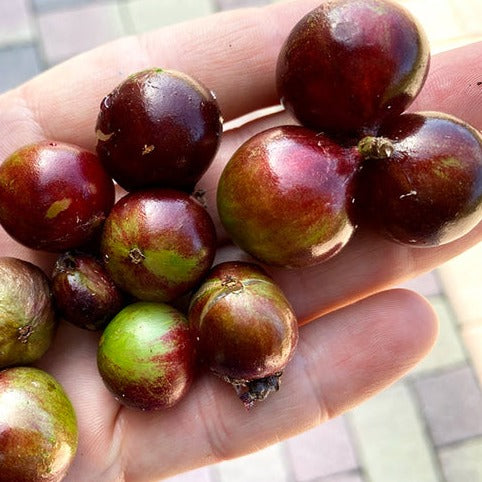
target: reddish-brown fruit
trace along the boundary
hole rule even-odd
[[[183,73],[170,70],[150,69],[132,75],[119,85],[102,101],[96,127],[97,139],[97,151],[105,168],[120,185],[128,191],[148,187],[164,187],[191,190],[211,163],[218,148],[222,129],[222,122],[218,105],[213,93],[197,81]]]
[[[326,137],[300,126],[284,126],[267,130],[252,137],[237,150],[223,171],[218,185],[217,202],[220,219],[232,239],[244,250],[266,264],[288,267],[300,267],[313,265],[322,262],[340,251],[350,238],[354,229],[348,215],[348,208],[352,201],[352,179],[361,159],[356,149],[343,147]]]
[[[98,232],[114,202],[114,183],[103,169],[96,155],[83,149],[69,144],[46,141],[20,148],[0,165],[0,222],[4,228],[15,240],[30,248],[49,251],[63,251],[81,246],[90,241]]]
[[[183,295],[196,285],[211,267],[214,257],[216,245],[216,235],[214,225],[207,211],[187,194],[179,191],[160,189],[153,189],[129,193],[115,205],[105,223],[101,244],[101,250],[105,266],[115,283],[121,288],[141,300],[164,302],[171,301]]]
[[[0,257],[0,368],[16,365],[29,364],[38,360],[44,354],[51,344],[55,333],[56,321],[52,301],[51,291],[47,277],[39,268],[28,262],[19,259],[8,257]]]
[[[38,369],[29,367],[16,367],[0,371],[0,482],[61,482],[74,458],[77,449],[78,435],[76,416],[71,403],[60,384],[50,375]]]
[[[122,294],[110,277],[101,263],[94,257],[87,254],[69,252],[62,255],[57,259],[52,276],[52,289],[58,314],[65,320],[75,325],[88,330],[100,330],[122,309],[123,299]]]
[[[285,107],[294,114],[303,125],[339,137],[374,134],[378,126],[387,118],[402,113],[415,98],[423,85],[429,69],[429,48],[425,34],[410,13],[398,4],[383,0],[335,0],[324,2],[298,22],[290,34],[279,55],[276,74],[279,95]]]
[[[482,136],[478,131],[459,119],[442,113],[431,112],[402,115],[381,127],[380,137],[368,137],[361,140],[359,146],[361,154],[366,158],[356,180],[355,218],[362,224],[369,225],[395,241],[412,246],[435,246],[453,241],[467,233],[482,220]]]
[[[194,372],[194,349],[187,319],[179,312],[166,304],[147,302],[138,302],[124,308],[107,326],[100,340],[97,359],[99,371],[106,385],[120,403],[140,410],[157,410],[171,407],[185,395],[192,381]]]
[[[197,350],[201,359],[214,373],[235,386],[246,407],[250,408],[255,401],[264,399],[270,392],[278,389],[280,376],[293,355],[298,339],[298,327],[296,317],[290,304],[274,281],[258,265],[238,262],[225,262],[214,267],[193,296],[189,310],[189,319],[193,336],[197,343]]]

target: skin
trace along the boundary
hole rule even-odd
[[[35,368],[27,367],[17,367],[0,371],[0,453],[2,457],[2,468],[0,475],[0,482],[27,482],[34,481],[57,482],[61,480],[71,464],[77,450],[78,434],[76,418],[73,407],[62,387],[51,375]]]
[[[296,354],[283,376],[281,391],[248,413],[226,384],[211,375],[200,376],[184,399],[167,413],[140,413],[121,408],[102,383],[95,364],[98,336],[63,323],[52,348],[41,363],[63,383],[75,406],[79,422],[79,451],[66,480],[150,481],[218,461],[242,455],[308,429],[346,411],[396,381],[428,353],[437,335],[437,322],[433,309],[417,294],[391,287],[432,268],[482,241],[481,225],[459,240],[437,248],[417,249],[402,246],[365,231],[358,233],[339,255],[316,267],[293,271],[269,269],[283,289],[303,326]],[[278,102],[273,78],[278,52],[289,31],[300,18],[319,4],[319,0],[299,0],[289,3],[277,3],[260,11],[256,9],[228,12],[135,37],[122,39],[65,63],[0,98],[2,116],[0,154],[1,160],[26,142],[54,136],[90,148],[95,148],[94,126],[101,98],[131,72],[161,64],[191,73],[215,91],[226,121]],[[482,64],[482,43],[434,56],[427,83],[412,107],[417,110],[438,110],[457,115],[481,130],[482,126],[482,98],[478,84],[481,79],[473,66]],[[219,229],[218,261],[246,258],[226,238],[215,215],[215,187],[221,171],[232,153],[255,132],[291,121],[281,113],[248,123],[225,134],[215,161],[198,185],[206,190],[206,201]],[[30,259],[50,269],[53,258],[27,250],[3,234],[0,238],[0,251]]]

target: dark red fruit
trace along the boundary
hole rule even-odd
[[[356,207],[355,212],[360,224],[368,224],[396,241],[413,246],[435,246],[453,241],[467,233],[482,220],[482,137],[478,131],[457,118],[444,114],[432,112],[402,115],[382,127],[378,138],[369,137],[360,141],[359,149],[366,159],[357,179]]]
[[[278,389],[280,376],[293,355],[298,339],[298,327],[296,317],[288,301],[273,280],[258,266],[249,263],[227,262],[214,267],[198,290],[193,296],[189,310],[189,319],[193,336],[197,341],[197,350],[201,359],[214,373],[235,386],[240,397],[249,409],[256,400],[263,400],[270,392]]]
[[[214,225],[207,211],[187,194],[178,191],[162,189],[154,189],[130,193],[119,201],[115,205],[105,223],[101,245],[101,250],[106,268],[116,284],[140,300],[165,302],[173,300],[186,293],[198,283],[212,265],[216,246],[216,235]]]
[[[299,126],[286,126],[269,129],[254,136],[239,148],[225,167],[219,182],[217,196],[218,209],[221,221],[233,240],[244,250],[264,263],[287,267],[301,267],[317,264],[336,254],[349,241],[354,229],[348,215],[348,208],[352,201],[352,179],[360,157],[355,149],[342,147],[325,136]]]
[[[413,17],[402,6],[383,0],[336,0],[325,2],[301,19],[291,32],[280,53],[277,66],[277,84],[279,94],[285,107],[294,114],[303,125],[337,136],[356,136],[360,134],[373,134],[377,128],[386,118],[402,113],[414,99],[424,84],[429,65],[429,48],[425,35]]]
[[[52,289],[58,314],[67,321],[75,325],[88,330],[101,330],[119,312],[123,304],[123,296],[112,280],[101,263],[94,257],[87,254],[69,252],[62,255],[57,259],[52,276]]]
[[[99,371],[106,385],[120,403],[140,410],[157,410],[173,406],[185,395],[192,381],[194,372],[194,349],[187,319],[179,312],[166,304],[139,302],[125,307],[107,326],[100,341],[97,358]]]
[[[218,148],[222,129],[222,121],[218,105],[213,93],[188,75],[176,71],[157,69],[151,69],[133,74],[117,87],[102,101],[96,127],[97,137],[97,152],[103,164],[112,177],[127,191],[148,187],[168,187],[191,190],[211,163]]]
[[[55,332],[56,321],[49,282],[45,274],[39,268],[28,262],[19,259],[8,257],[0,257],[0,368],[17,365],[29,364],[40,359],[52,343]]]
[[[96,155],[73,145],[46,141],[21,148],[4,161],[0,168],[0,222],[4,228],[15,240],[30,248],[49,251],[61,251],[81,246],[91,240],[97,233],[114,202],[114,185],[111,179],[104,171]]]
[[[0,482],[61,482],[74,458],[77,449],[78,435],[76,416],[71,403],[61,386],[52,376],[36,368],[24,367],[17,367],[0,371]]]

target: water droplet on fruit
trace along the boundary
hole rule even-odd
[[[101,109],[109,109],[112,105],[112,94],[108,94],[102,101],[101,105]]]

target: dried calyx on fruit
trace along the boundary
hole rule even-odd
[[[189,309],[189,320],[199,358],[212,372],[233,385],[246,407],[251,408],[255,401],[264,399],[270,392],[278,390],[280,378],[284,369],[294,353],[298,338],[298,329],[297,320],[292,308],[280,289],[261,267],[250,263],[234,262],[226,262],[215,266],[192,297]]]

